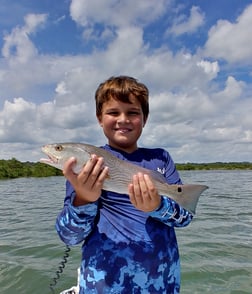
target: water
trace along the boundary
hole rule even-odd
[[[195,219],[188,227],[176,230],[180,249],[182,274],[181,293],[186,294],[208,293],[239,294],[252,293],[252,171],[187,171],[181,173],[184,182],[190,183],[197,182],[208,185],[210,189],[205,191],[199,202]],[[62,206],[65,192],[64,177],[52,177],[35,179],[29,178],[0,181],[0,193],[1,197],[0,214],[0,294],[51,294],[49,286],[62,259],[65,247],[56,234],[54,227],[55,219]],[[76,270],[80,259],[80,246],[74,246],[71,251],[69,259],[62,275],[55,288],[55,293],[75,285],[77,276]]]

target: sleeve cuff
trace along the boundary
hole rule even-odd
[[[170,211],[172,207],[171,203],[170,203],[166,197],[161,196],[161,203],[159,207],[155,210],[151,212],[150,211],[150,216],[154,218],[158,218],[158,219],[162,218],[167,217],[167,215],[171,216],[171,211]]]
[[[96,201],[92,203],[87,204],[79,206],[74,206],[73,203],[74,199],[76,195],[74,191],[71,195],[69,209],[75,213],[73,214],[83,214],[87,215],[94,216],[98,213],[97,212],[98,201]]]

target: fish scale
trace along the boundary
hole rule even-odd
[[[56,143],[52,144],[43,145],[42,150],[48,157],[47,159],[41,159],[40,162],[50,165],[62,170],[66,161],[71,157],[76,157],[76,166],[73,168],[74,172],[79,173],[90,158],[92,154],[96,154],[99,157],[103,157],[105,166],[109,167],[109,176],[104,182],[103,189],[114,192],[124,194],[128,194],[128,186],[132,181],[133,175],[139,173],[148,174],[151,178],[160,195],[168,197],[172,199],[184,208],[194,214],[195,214],[197,203],[202,192],[208,188],[206,185],[193,184],[175,185],[171,185],[166,182],[166,180],[162,174],[158,172],[149,170],[127,161],[118,158],[106,150],[89,144],[81,143]]]

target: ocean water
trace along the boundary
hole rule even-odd
[[[180,173],[184,183],[200,183],[208,185],[209,189],[203,193],[199,201],[196,215],[192,223],[186,228],[177,229],[177,236],[180,250],[182,279],[181,284],[181,293],[194,293],[251,294],[252,290],[252,171],[184,171]],[[64,254],[65,246],[59,239],[54,228],[55,219],[62,207],[65,191],[65,179],[61,177],[51,177],[49,178],[23,178],[0,181],[0,290],[1,294],[48,294],[53,293],[48,285],[54,284],[53,279]],[[55,294],[74,285],[77,281],[77,269],[80,257],[80,245],[71,248],[67,263],[61,276],[54,288]]]

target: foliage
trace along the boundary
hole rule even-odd
[[[13,158],[9,160],[0,160],[0,179],[14,178],[23,177],[38,177],[57,176],[62,175],[62,171],[59,170],[53,167],[46,165],[47,164],[28,162],[21,162],[14,158]]]
[[[245,169],[250,170],[252,169],[252,163],[248,162],[216,162],[214,163],[190,163],[180,164],[176,164],[176,168],[179,170],[222,170],[220,169],[227,170]]]
[[[58,176],[62,176],[62,171],[48,165],[37,162],[38,163],[30,162],[21,162],[14,158],[8,160],[0,160],[0,179],[5,179],[23,177],[39,177]],[[186,164],[177,163],[176,166],[178,170],[219,170],[221,169],[226,170],[243,169],[247,169],[252,170],[252,163],[246,162],[230,162],[226,163],[220,162],[216,162],[214,163],[184,163]]]

